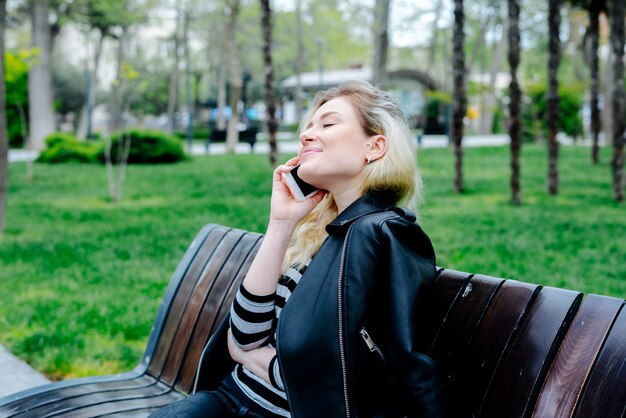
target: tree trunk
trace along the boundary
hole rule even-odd
[[[173,38],[174,46],[173,50],[174,56],[174,62],[172,66],[172,72],[170,77],[168,98],[167,117],[167,132],[171,134],[175,131],[175,121],[174,116],[179,100],[180,68],[179,70],[180,62],[180,56],[179,52],[180,44],[180,19],[179,12],[177,9],[177,15],[175,28],[175,32]]]
[[[276,108],[276,99],[274,91],[274,71],[272,59],[272,16],[269,0],[261,0],[263,39],[263,54],[264,64],[265,86],[265,95],[266,109],[267,125],[269,136],[270,151],[269,156],[271,166],[275,167],[277,163],[277,151],[276,134],[278,123],[275,116]]]
[[[436,58],[436,54],[438,43],[438,25],[443,7],[443,0],[438,0],[434,7],[434,11],[435,15],[434,19],[432,23],[431,34],[431,39],[429,47],[429,58],[427,63],[426,72],[428,74],[430,74],[432,70],[435,63]]]
[[[382,84],[385,82],[387,75],[387,63],[388,41],[388,28],[389,16],[390,0],[376,0],[375,4],[374,29],[374,48],[373,71],[372,84],[377,85]]]
[[[216,125],[218,130],[222,131],[226,129],[226,117],[225,113],[226,109],[226,101],[227,93],[226,95],[227,72],[227,60],[223,58],[219,60],[218,77],[218,101],[217,99],[218,111]],[[221,46],[221,57],[226,57],[227,53],[227,42],[220,42]],[[223,23],[222,30],[222,39],[226,38],[226,23]]]
[[[482,8],[479,17],[479,27],[472,46],[470,48],[471,53],[466,63],[466,68],[472,69],[480,55],[482,55],[480,59],[484,58],[484,54],[480,54],[479,54],[482,45],[486,45],[487,40],[486,38],[487,32],[489,32],[492,25],[492,19],[497,19],[497,13],[498,9],[497,0],[490,0],[487,5],[487,7]],[[481,76],[483,73],[481,70]]]
[[[508,0],[508,10],[509,22],[508,35],[509,47],[508,58],[511,74],[510,88],[509,117],[509,133],[511,140],[510,144],[511,152],[511,203],[515,205],[521,205],[520,178],[520,162],[519,162],[521,151],[521,92],[517,76],[517,71],[520,59],[520,34],[519,21],[520,9],[518,0]]]
[[[550,0],[548,5],[549,11],[548,19],[549,31],[549,58],[548,69],[549,85],[547,99],[548,151],[548,193],[555,196],[558,192],[559,183],[558,170],[558,157],[559,145],[557,140],[557,136],[559,125],[559,107],[560,99],[558,91],[558,70],[560,63],[560,30],[561,18],[560,13],[561,5],[559,0]]]
[[[238,126],[239,124],[239,102],[241,98],[242,88],[242,78],[238,54],[238,49],[236,40],[237,24],[240,8],[240,0],[229,0],[229,7],[230,13],[227,17],[226,41],[228,48],[230,89],[230,97],[231,117],[229,121],[227,130],[226,147],[227,152],[234,152],[238,142],[239,134]]]
[[[98,79],[98,75],[103,47],[105,37],[105,33],[100,33],[100,35],[94,57],[94,66],[92,75],[90,78],[90,85],[87,106],[87,129],[86,138],[88,139],[92,137],[93,125],[93,112],[95,105],[95,96],[97,91]]]
[[[0,237],[3,233],[5,228],[6,209],[8,185],[8,151],[9,149],[6,114],[6,98],[5,71],[5,34],[6,0],[0,0],[0,80],[3,80],[0,83]]]
[[[111,133],[121,128],[122,124],[123,105],[124,85],[125,81],[123,77],[123,73],[122,69],[124,64],[127,34],[127,28],[123,28],[122,33],[118,40],[116,78],[112,83],[110,103],[110,114],[109,129]]]
[[[463,172],[462,163],[463,155],[462,140],[464,132],[464,120],[466,113],[467,104],[466,91],[466,75],[464,45],[464,22],[465,18],[464,11],[463,0],[454,0],[454,23],[453,46],[453,88],[454,92],[452,121],[451,140],[454,147],[455,163],[455,169],[454,190],[458,193],[463,192]]]
[[[304,48],[302,38],[302,12],[301,7],[302,0],[296,0],[296,59],[294,63],[294,69],[296,77],[296,84],[294,98],[296,113],[296,120],[299,121],[302,117],[303,112],[302,95],[303,97],[301,78],[302,68],[304,61]]]
[[[605,61],[603,59],[604,67],[604,83],[601,83],[603,90],[603,106],[601,114],[603,134],[604,133],[603,137],[606,145],[611,146],[613,145],[612,139],[613,125],[613,103],[611,99],[614,86],[614,54],[611,48],[609,46]]]
[[[496,86],[497,76],[501,68],[505,50],[506,40],[505,34],[508,29],[505,23],[503,26],[502,37],[495,47],[492,57],[491,66],[489,76],[489,89],[486,93],[482,104],[480,124],[480,132],[483,134],[492,134],[496,107],[497,107]]]
[[[624,78],[625,12],[625,7],[624,0],[613,0],[610,11],[611,15],[611,30],[610,41],[614,59],[613,66],[613,81],[612,104],[613,117],[612,128],[613,156],[612,163],[614,199],[619,202],[624,201],[624,189],[625,185],[624,176],[624,143],[626,110],[625,105]]]
[[[190,153],[192,152],[193,142],[193,118],[194,114],[191,81],[192,76],[191,73],[191,62],[189,44],[189,11],[185,10],[184,15],[183,37],[183,41],[185,61],[185,91],[187,119],[186,134],[187,145]]]
[[[99,37],[94,56],[94,63],[93,70],[88,74],[87,87],[87,96],[86,103],[83,109],[80,126],[82,127],[82,132],[79,132],[78,136],[89,139],[92,135],[92,129],[93,111],[95,100],[95,96],[97,88],[97,76],[99,69],[100,61],[105,35],[104,33],[99,32],[100,37]]]
[[[29,112],[29,139],[28,147],[32,149],[41,150],[45,148],[44,139],[55,130],[55,115],[53,101],[52,74],[51,63],[52,58],[51,49],[51,32],[48,20],[49,8],[48,0],[31,1],[30,8],[32,27],[32,45],[38,50],[37,61],[30,67],[28,76]]]
[[[591,118],[592,154],[592,162],[595,166],[599,161],[599,136],[601,128],[601,121],[599,105],[599,56],[598,52],[599,48],[599,21],[600,9],[597,2],[591,2],[590,7],[588,12],[589,16],[589,38],[591,43],[590,52],[590,96]]]

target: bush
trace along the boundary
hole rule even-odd
[[[418,126],[423,129],[424,134],[441,135],[446,135],[448,132],[448,125],[453,99],[449,92],[431,90],[426,93],[427,106],[426,109],[426,120],[424,122],[423,126]]]
[[[522,113],[523,127],[523,135],[526,140],[535,140],[539,138],[546,138],[548,133],[548,128],[546,119],[547,107],[547,103],[546,99],[547,91],[545,84],[528,85],[527,97],[524,104]],[[559,107],[559,116],[558,127],[559,131],[576,138],[584,133],[581,113],[582,101],[582,87],[571,84],[559,87],[559,94],[560,98]]]
[[[53,163],[77,162],[88,163],[95,162],[102,146],[96,143],[82,142],[72,135],[58,132],[49,135],[45,140],[47,149],[41,153],[37,160],[38,162]]]
[[[279,124],[278,131],[283,132],[288,132],[293,133],[297,132],[297,131],[299,127],[299,123],[297,121],[296,123],[280,125]]]
[[[192,134],[192,138],[195,139],[207,140],[209,137],[211,132],[207,129],[200,129],[194,128]],[[185,140],[187,137],[187,131],[179,130],[178,130],[174,132],[174,134],[178,139]]]
[[[6,106],[5,113],[6,111],[7,129],[10,147],[23,147],[27,128],[28,112],[28,67],[27,62],[32,56],[33,52],[29,50],[23,50],[16,53],[5,52],[5,76]]]
[[[182,141],[178,138],[158,131],[144,130],[138,130],[128,130],[116,133],[111,136],[111,159],[114,164],[119,162],[123,144],[122,139],[130,139],[130,148],[127,162],[140,164],[145,163],[170,163],[179,161],[185,159],[185,154]],[[105,162],[104,149],[99,156],[100,161]]]

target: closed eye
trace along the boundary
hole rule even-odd
[[[321,125],[325,128],[335,125],[336,124],[331,123],[328,123]]]

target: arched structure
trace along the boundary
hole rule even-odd
[[[417,125],[424,114],[426,103],[426,90],[438,90],[438,83],[431,77],[422,71],[410,69],[402,69],[388,72],[387,81],[384,86],[397,100],[410,121]],[[373,74],[372,68],[360,68],[319,72],[301,73],[301,83],[305,105],[317,92],[350,80],[362,80],[371,82]],[[295,105],[292,100],[296,86],[296,76],[294,75],[284,80],[281,84],[283,92],[283,123],[288,124],[297,123],[300,119],[295,113]]]

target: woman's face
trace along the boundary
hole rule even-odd
[[[344,97],[338,97],[327,102],[318,109],[300,136],[301,146],[299,153],[301,166],[298,173],[304,180],[323,190],[328,190],[334,193],[339,193],[349,188],[360,187],[362,171],[367,162],[373,137],[368,137],[363,130],[357,112],[348,98]]]

